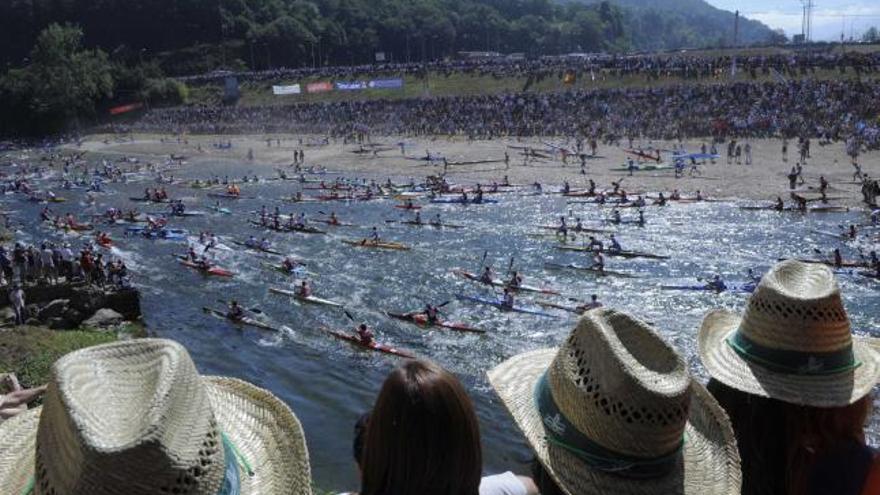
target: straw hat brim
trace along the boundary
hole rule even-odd
[[[786,374],[772,371],[762,366],[746,361],[726,342],[727,338],[738,329],[742,321],[739,315],[723,310],[714,310],[706,315],[700,329],[698,340],[700,358],[711,376],[726,385],[746,393],[775,399],[794,404],[816,407],[840,407],[854,403],[869,393],[880,378],[880,355],[877,351],[877,340],[853,336],[853,350],[855,359],[861,364],[851,371],[821,376]]]
[[[488,373],[489,380],[532,448],[535,455],[559,487],[568,495],[613,494],[638,495],[739,495],[741,488],[741,469],[733,432],[723,411],[700,383],[692,382],[692,398],[682,454],[673,470],[662,478],[644,479],[631,479],[594,469],[568,451],[545,441],[545,429],[535,403],[535,386],[556,355],[558,349],[545,349],[517,355],[499,365]]]
[[[253,470],[253,476],[248,476],[240,467],[241,491],[242,495],[253,494],[276,495],[311,495],[311,480],[308,455],[303,430],[297,418],[285,404],[269,392],[243,381],[231,378],[202,376],[217,421],[222,432],[226,434]],[[36,437],[42,406],[14,417],[0,424],[0,481],[5,493],[21,494],[34,475]]]

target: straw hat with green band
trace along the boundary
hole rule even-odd
[[[794,404],[818,407],[836,407],[848,405],[867,395],[880,378],[880,354],[874,349],[872,339],[853,336],[837,283],[830,268],[820,264],[784,261],[773,267],[763,278],[750,298],[742,317],[724,310],[711,311],[704,319],[699,336],[699,351],[701,359],[712,377],[737,390]]]
[[[301,425],[289,408],[269,392],[233,378],[200,376],[185,349],[173,341],[158,339],[140,339],[86,348],[64,356],[55,364],[43,406],[0,423],[0,486],[4,495],[152,495],[156,494],[221,495],[311,495],[309,461]]]
[[[703,386],[690,378],[684,360],[647,325],[626,314],[609,309],[597,309],[587,313],[560,348],[528,352],[509,359],[489,372],[490,382],[524,434],[539,460],[559,487],[569,495],[609,494],[668,495],[734,495],[740,493],[741,483],[740,463],[731,426],[724,412]]]

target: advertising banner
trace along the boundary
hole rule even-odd
[[[288,95],[301,94],[301,87],[298,83],[293,85],[273,86],[273,95]]]
[[[396,78],[394,79],[387,79],[373,80],[368,83],[368,88],[379,89],[398,89],[403,88],[403,79]]]
[[[328,92],[333,90],[333,84],[329,82],[314,82],[306,85],[306,89],[308,93],[315,93]]]
[[[362,90],[367,88],[367,83],[363,81],[339,81],[335,83],[336,90],[345,91]]]

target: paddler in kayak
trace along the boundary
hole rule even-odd
[[[664,195],[663,192],[660,192],[658,198],[655,200],[653,204],[657,206],[666,206],[667,202],[667,200]]]
[[[355,337],[359,340],[362,345],[367,346],[374,346],[374,334],[368,327],[365,323],[361,323],[355,330]]]
[[[507,283],[507,287],[514,290],[518,289],[521,285],[523,280],[521,275],[519,275],[517,271],[511,271],[511,277]]]
[[[610,244],[607,250],[612,253],[619,253],[623,251],[620,244],[613,233],[611,233],[609,239]]]
[[[843,267],[843,262],[841,254],[839,248],[835,248],[833,251],[833,263],[834,267],[839,269]]]
[[[187,260],[193,263],[196,263],[198,259],[198,256],[193,246],[189,246],[186,256]]]
[[[563,183],[562,192],[564,194],[569,194],[571,191],[570,185],[568,181],[566,179]]]
[[[258,246],[258,248],[262,251],[267,251],[271,249],[271,244],[269,240],[268,242],[268,239],[264,237],[260,242]]]
[[[48,207],[45,207],[41,210],[40,217],[42,221],[51,221],[53,218],[51,209],[47,206]]]
[[[599,308],[603,306],[601,302],[598,301],[598,296],[592,293],[590,302],[586,303],[576,306],[575,311],[582,314],[593,309]]]
[[[567,236],[568,230],[565,216],[560,216],[560,224],[558,228],[557,229],[557,235]]]
[[[412,222],[416,225],[422,225],[422,221],[421,219],[420,212],[418,211],[416,211],[415,216]]]
[[[98,232],[96,239],[97,243],[102,246],[108,246],[113,243],[107,232]]]
[[[795,193],[791,193],[791,197],[796,201],[796,207],[798,211],[803,212],[807,212],[807,202],[806,198]]]
[[[783,211],[784,209],[784,203],[781,197],[777,196],[776,201],[776,202],[773,207],[774,210],[779,211]]]
[[[858,234],[856,226],[857,225],[851,224],[849,228],[848,233],[845,235],[851,239],[856,239]]]
[[[258,242],[255,236],[251,235],[247,240],[245,243],[246,246],[250,248],[259,248],[259,240]]]
[[[720,275],[716,274],[711,281],[707,283],[706,287],[717,292],[721,292],[727,289],[726,285],[721,278]]]
[[[593,236],[589,236],[589,242],[587,246],[589,251],[599,252],[603,251],[604,247],[602,242]]]
[[[595,196],[596,194],[596,183],[591,179],[589,180],[588,195],[591,196]]]
[[[236,300],[232,300],[229,304],[227,314],[226,312],[226,317],[230,320],[238,322],[243,320],[245,316],[244,308],[241,307]]]
[[[328,224],[331,225],[339,225],[339,220],[337,216],[334,211],[331,211],[330,216],[329,214]]]
[[[515,300],[514,296],[513,291],[506,287],[505,287],[503,291],[502,299],[500,302],[501,307],[508,309],[513,309],[515,304]]]
[[[373,226],[371,231],[370,240],[372,243],[377,244],[380,242],[380,237],[377,228]]]
[[[306,280],[302,280],[300,285],[298,287],[296,293],[298,297],[303,298],[309,298],[312,292],[311,288]]]
[[[641,208],[638,212],[638,219],[637,221],[639,225],[644,225],[646,222],[644,215],[644,210],[641,210]]]
[[[434,226],[438,227],[442,225],[441,218],[440,214],[438,212],[435,217],[430,222],[432,226]]]
[[[590,268],[595,271],[602,273],[604,272],[605,264],[603,255],[598,251],[593,254],[593,262]]]
[[[291,273],[297,269],[301,264],[290,257],[286,257],[282,260],[281,267],[285,272]]]
[[[632,205],[639,208],[643,207],[647,205],[645,200],[642,196],[638,195],[636,200],[633,201]]]
[[[615,208],[612,212],[612,217],[609,222],[616,224],[620,224],[622,220],[621,215],[619,210]]]
[[[576,217],[576,221],[575,225],[573,229],[575,232],[579,232],[583,231],[584,228],[580,217]]]
[[[872,250],[869,255],[868,266],[871,268],[875,268],[879,266],[880,266],[880,259],[878,259],[878,256],[876,251]]]
[[[491,268],[492,267],[486,266],[483,271],[479,279],[480,282],[489,285],[493,284],[494,278]]]
[[[674,189],[672,193],[670,194],[669,199],[669,200],[673,200],[676,201],[681,199],[680,193],[679,193],[678,189]]]

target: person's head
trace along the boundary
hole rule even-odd
[[[391,372],[383,385],[371,414],[364,447],[362,484],[360,495],[477,495],[481,478],[482,460],[478,422],[470,399],[458,379],[435,364],[425,361],[414,360],[406,362]]]
[[[598,298],[599,297],[595,294],[592,294],[591,296],[591,300],[594,302],[596,302]]]
[[[864,426],[871,406],[870,393],[880,378],[880,356],[870,338],[853,336],[837,283],[830,268],[820,264],[785,261],[776,265],[763,277],[750,298],[744,313],[740,316],[723,310],[711,311],[705,318],[699,333],[699,356],[713,380],[710,386],[730,416],[743,454],[746,483],[762,484],[781,482],[786,493],[802,493],[808,482],[813,462],[822,455],[848,443],[864,444]],[[784,471],[788,478],[777,480]]]

